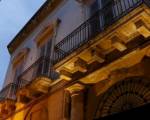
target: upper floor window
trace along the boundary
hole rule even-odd
[[[42,47],[45,43],[46,45],[47,40],[48,42],[50,38],[52,38],[54,31],[54,26],[52,25],[50,25],[48,26],[42,30],[39,34],[36,39],[36,43],[38,47]]]
[[[93,0],[93,4],[92,2],[90,10],[92,16],[100,7],[99,0]],[[106,1],[107,0],[105,0],[105,1]]]
[[[61,21],[58,17],[57,19],[50,24],[41,31],[36,38],[36,40],[35,40],[37,45],[40,49],[40,56],[50,56],[51,49],[52,45],[52,40],[54,36],[55,32],[55,31],[57,27]]]
[[[29,48],[25,48],[23,49],[16,55],[12,61],[13,67],[14,68],[16,68],[19,64],[23,62],[30,50]]]
[[[40,65],[39,65],[37,70],[37,74],[49,74],[50,71],[49,70],[50,66],[51,68],[50,58],[52,54],[52,46],[54,45],[53,42],[54,39],[53,39],[55,35],[56,29],[60,22],[61,22],[60,19],[57,19],[57,20],[53,22],[53,23],[49,25],[44,29],[43,29],[37,37],[36,41],[35,39],[37,46],[38,46],[40,51],[39,52],[39,57],[43,56],[47,58],[45,59],[49,61],[43,61]]]
[[[39,49],[39,57],[43,56],[47,58],[47,60],[50,59],[51,51],[52,44],[52,40],[54,33],[55,28],[53,24],[51,24],[49,25],[40,32],[35,41],[37,45],[37,46]],[[44,59],[41,63],[41,64],[38,65],[36,73],[37,75],[41,74],[45,74],[45,75],[49,74],[50,62],[48,61],[44,61]]]
[[[25,48],[21,50],[14,58],[12,62],[13,68],[15,72],[14,78],[13,82],[17,82],[18,77],[23,71],[23,66],[27,57],[28,54],[30,50],[29,48]]]

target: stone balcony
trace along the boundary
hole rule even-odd
[[[26,102],[44,93],[44,94],[48,92],[51,86],[57,82],[64,80],[68,81],[73,80],[78,80],[83,83],[88,84],[93,84],[98,82],[104,79],[108,76],[108,73],[115,69],[119,69],[119,66],[123,66],[126,61],[125,59],[119,59],[124,56],[128,56],[127,59],[134,60],[134,56],[131,52],[136,52],[137,57],[135,63],[139,61],[146,54],[149,48],[150,26],[150,8],[149,10],[150,0],[137,0],[130,2],[127,0],[121,0],[123,1],[111,2],[99,10],[92,16],[87,20],[55,46],[55,47],[52,59],[45,57],[41,57],[26,70],[22,73],[18,79],[18,84],[21,89],[17,93],[17,100]],[[108,65],[114,61],[114,65],[117,60],[119,64],[114,67]],[[99,77],[93,73],[95,71],[99,69],[101,69]],[[112,16],[108,19],[106,16],[110,14],[110,11]],[[102,67],[108,66],[107,71]],[[142,49],[137,52],[133,50],[138,49]],[[147,44],[146,48],[142,48]],[[55,79],[55,82],[52,80]],[[119,62],[122,60],[123,62]],[[97,76],[97,77],[92,76]]]
[[[16,96],[17,85],[13,83],[12,83],[10,84],[9,84],[0,91],[0,115],[0,119],[3,119],[1,117],[3,117],[7,116],[7,115],[12,113],[15,109],[16,108],[15,104]]]
[[[17,92],[17,98],[18,102],[27,102],[35,98],[41,96],[39,95],[43,94],[47,93],[50,87],[52,82],[57,76],[56,72],[53,71],[51,67],[51,63],[49,58],[47,57],[42,56],[37,60],[26,70],[18,77],[18,85],[21,86],[19,90]],[[22,81],[26,81],[25,83]]]
[[[70,34],[55,46],[55,50],[52,63],[53,61],[54,68],[60,75],[59,80],[79,80],[84,83],[89,84],[93,84],[99,82],[99,80],[106,78],[107,74],[111,70],[103,70],[104,66],[108,65],[113,62],[120,61],[120,58],[124,56],[133,57],[129,59],[131,60],[135,59],[130,53],[135,52],[135,49],[140,49],[147,45],[146,49],[143,49],[143,53],[139,50],[136,55],[137,55],[136,59],[135,63],[132,62],[130,64],[134,64],[139,61],[146,53],[149,48],[150,26],[150,8],[149,10],[150,0],[136,0],[131,2],[130,0],[123,0],[121,1],[117,1],[108,3],[107,5],[98,11],[90,18],[82,24]],[[98,69],[102,69],[101,75],[101,79],[91,79],[93,75],[89,75]],[[115,69],[119,69],[119,63],[116,67],[112,67]],[[120,66],[126,65],[124,62],[120,63]],[[111,17],[107,18],[108,15],[111,15]],[[114,12],[110,14],[111,10]]]

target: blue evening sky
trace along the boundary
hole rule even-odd
[[[7,69],[9,63],[9,59],[10,57],[6,47],[7,47],[8,44],[15,36],[27,22],[34,14],[39,8],[46,0],[0,0],[0,87],[1,89],[4,80]]]

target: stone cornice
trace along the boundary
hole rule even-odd
[[[29,21],[21,30],[15,37],[8,45],[7,47],[10,54],[12,54],[16,49],[27,37],[44,19],[45,18],[49,15],[47,14],[51,14],[49,13],[52,12],[61,1],[62,3],[62,0],[47,0],[36,13]]]

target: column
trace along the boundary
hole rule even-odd
[[[70,120],[83,120],[84,118],[84,86],[80,84],[77,83],[67,88],[68,92],[69,90],[70,98]]]
[[[63,112],[63,120],[70,120],[70,106],[71,101],[70,97],[71,99],[69,91],[65,90],[64,95],[64,99]]]
[[[75,92],[71,94],[71,119],[69,120],[83,120],[84,118],[84,98],[83,94],[84,96],[83,91],[78,91],[80,92]]]

